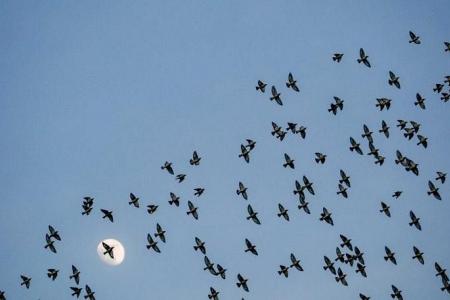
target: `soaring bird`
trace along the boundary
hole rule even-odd
[[[77,285],[78,285],[80,280],[80,272],[73,264],[72,267],[72,275],[69,276],[69,279],[72,279],[72,277]]]
[[[393,252],[386,246],[385,245],[385,250],[386,256],[384,256],[384,260],[386,261],[390,260],[395,266],[397,263],[395,257],[395,252]]]
[[[346,174],[341,168],[340,173],[341,179],[339,179],[339,183],[344,183],[348,186],[346,187],[351,187],[350,181],[350,177],[346,175]]]
[[[291,253],[290,256],[291,263],[290,268],[295,268],[299,271],[304,271],[303,267],[300,264],[300,259],[299,261],[293,253]]]
[[[250,252],[255,255],[256,255],[257,257],[258,253],[256,249],[256,246],[253,244],[246,238],[245,240],[246,246],[246,250],[245,248],[244,252]]]
[[[345,259],[345,256],[341,251],[339,247],[336,247],[336,255],[335,262],[337,261],[341,261],[339,262],[344,263]]]
[[[367,277],[367,274],[365,268],[366,268],[365,265],[363,265],[359,263],[357,263],[357,268],[356,273],[360,272],[359,273],[364,277]]]
[[[283,217],[286,221],[290,221],[289,220],[288,210],[284,208],[284,206],[279,203],[278,205],[279,213],[277,213],[278,218],[279,217],[283,216]]]
[[[260,80],[258,80],[256,88],[257,92],[259,90],[263,93],[265,92],[265,88],[267,85],[267,84]]]
[[[334,53],[332,58],[333,60],[334,61],[335,61],[339,63],[342,59],[344,54],[340,53]]]
[[[243,291],[249,292],[249,289],[247,284],[248,280],[249,279],[245,279],[239,272],[237,276],[238,282],[236,284],[238,288],[241,287],[245,290]]]
[[[334,224],[332,217],[332,213],[331,213],[324,207],[323,206],[323,211],[320,215],[320,221],[324,221],[329,224],[333,226]]]
[[[190,162],[190,165],[193,165],[198,166],[200,163],[201,157],[198,156],[197,151],[195,151],[194,150],[193,155],[189,162]]]
[[[73,291],[72,292],[71,296],[76,296],[76,298],[80,298],[79,297],[82,291],[82,288],[76,287],[71,287],[69,288]]]
[[[380,211],[381,213],[385,213],[386,216],[391,217],[391,214],[389,208],[390,210],[390,206],[389,206],[383,202],[381,202],[382,209]]]
[[[354,257],[362,264],[364,265],[365,264],[364,259],[363,257],[364,253],[360,251],[360,249],[356,246],[355,245],[354,253],[355,253]]]
[[[416,34],[411,31],[409,31],[409,34],[410,38],[409,43],[419,44],[421,43],[420,38],[420,37],[416,35]]]
[[[395,191],[392,196],[394,198],[398,199],[401,195],[403,192],[404,191]]]
[[[46,245],[43,247],[46,249],[48,248],[51,252],[56,253],[57,253],[56,249],[54,245],[54,241],[52,240],[51,239],[49,235],[47,233],[45,237],[46,239]]]
[[[401,294],[402,291],[397,288],[396,286],[392,285],[391,286],[393,293],[391,293],[391,297],[394,299],[395,298],[397,298],[397,300],[403,300],[403,298]]]
[[[319,163],[324,164],[326,159],[327,155],[323,154],[319,152],[317,152],[315,153],[316,157],[315,159],[316,163]]]
[[[186,177],[186,174],[179,174],[177,175],[176,176],[176,180],[180,183],[184,181]]]
[[[305,186],[301,186],[301,185],[296,179],[295,184],[295,190],[293,192],[294,195],[299,195],[299,199],[303,200],[305,199],[304,190],[306,188]]]
[[[347,188],[343,186],[343,185],[339,183],[338,185],[339,191],[335,193],[337,194],[341,194],[344,198],[348,198],[347,189]]]
[[[360,136],[362,136],[362,138],[366,138],[370,143],[373,143],[372,133],[373,133],[367,126],[366,124],[363,124],[363,129],[364,133]]]
[[[449,279],[446,273],[446,269],[442,268],[436,261],[434,265],[435,267],[435,269],[437,273],[436,272],[435,276],[441,276],[442,280],[449,281]]]
[[[198,207],[195,207],[193,203],[190,201],[188,201],[188,206],[189,210],[185,213],[188,215],[191,214],[194,218],[194,219],[198,220]]]
[[[102,242],[102,245],[105,251],[103,252],[103,256],[104,255],[108,254],[111,259],[114,259],[114,253],[113,251],[115,247],[113,246],[111,246],[104,242]]]
[[[347,238],[345,235],[341,234],[340,233],[340,237],[342,241],[343,242],[339,245],[343,248],[345,246],[351,251],[353,251],[353,247],[351,243],[351,239]]]
[[[416,101],[414,103],[415,106],[419,106],[420,108],[424,110],[426,109],[425,102],[426,99],[422,97],[419,93],[416,93]]]
[[[435,187],[435,185],[430,181],[428,181],[429,191],[426,193],[429,195],[433,195],[437,200],[441,200],[441,197],[438,191],[439,191],[439,188]]]
[[[20,285],[23,286],[24,286],[28,289],[29,289],[31,282],[32,278],[30,277],[28,277],[24,275],[20,275],[22,281]]]
[[[382,120],[382,126],[380,130],[378,131],[381,133],[385,133],[383,134],[387,137],[385,138],[389,138],[389,130],[390,128],[384,120]]]
[[[435,180],[440,180],[442,184],[445,183],[446,178],[447,174],[443,172],[439,171],[435,172],[437,173],[437,178],[436,176]]]
[[[246,201],[248,199],[247,190],[247,186],[246,188],[242,182],[239,182],[239,187],[236,191],[237,195],[241,195]]]
[[[204,271],[208,270],[212,275],[216,276],[217,274],[216,270],[214,268],[214,263],[211,262],[207,256],[204,256],[204,260],[205,266],[203,269]]]
[[[93,208],[94,200],[95,199],[89,196],[87,196],[82,199],[84,199],[83,202],[82,206],[83,210],[82,215],[89,215]]]
[[[283,166],[285,169],[288,165],[291,169],[295,169],[294,162],[296,160],[291,159],[289,155],[285,153],[284,156],[285,160],[285,164],[284,162]]]
[[[433,88],[433,91],[437,93],[441,93],[444,87],[444,85],[439,83],[434,85],[436,86]]]
[[[305,200],[301,198],[299,199],[300,205],[299,203],[298,208],[299,210],[303,209],[305,213],[310,214],[310,211],[308,207],[309,202],[305,201]]]
[[[85,299],[94,300],[95,300],[95,291],[94,293],[88,285],[85,285],[85,293],[86,293],[84,297]]]
[[[156,238],[160,238],[160,240],[164,243],[166,242],[165,233],[167,232],[159,225],[161,224],[157,223],[156,228],[156,233],[154,233],[154,237]]]
[[[249,163],[250,161],[250,154],[249,156],[250,151],[247,147],[242,144],[240,145],[241,151],[241,153],[237,156],[239,157],[243,157],[246,162]]]
[[[205,190],[206,189],[202,188],[198,187],[200,188],[194,188],[194,195],[198,197],[200,197],[203,193]]]
[[[310,194],[315,195],[315,192],[312,186],[313,186],[313,183],[309,181],[309,179],[305,176],[303,176],[303,180],[304,186],[308,191]]]
[[[358,154],[363,155],[363,153],[360,147],[360,144],[355,141],[352,137],[350,137],[350,141],[351,145],[349,149],[353,152],[354,151],[356,151]]]
[[[281,93],[278,93],[278,92],[275,86],[272,86],[271,89],[272,96],[270,98],[271,101],[275,100],[277,104],[279,104],[281,107],[283,104],[281,98],[280,99]]]
[[[251,220],[250,219],[256,224],[260,225],[261,223],[257,216],[258,213],[254,211],[251,205],[249,204],[247,207],[248,215],[247,220]]]
[[[279,265],[280,269],[281,270],[277,271],[279,275],[283,274],[286,278],[288,277],[288,273],[289,267],[283,266],[285,265],[280,265],[280,267]]]
[[[424,253],[419,250],[416,246],[413,246],[414,257],[413,255],[412,259],[417,259],[422,265],[424,264],[424,260],[423,255]]]
[[[325,266],[323,266],[324,271],[325,270],[329,269],[332,274],[336,275],[336,271],[334,267],[334,262],[333,262],[326,256],[324,256]]]
[[[204,254],[206,254],[206,251],[205,242],[204,242],[197,237],[195,237],[195,241],[196,245],[193,246],[193,247],[195,251],[199,250]]]
[[[57,278],[59,270],[52,268],[51,268],[47,270],[47,274],[48,278],[51,278],[53,282],[56,278]]]
[[[366,55],[364,49],[362,48],[360,48],[359,54],[360,58],[358,59],[357,60],[358,63],[362,63],[361,62],[365,65],[370,68],[371,66],[370,62],[368,61],[368,57],[370,57]]]
[[[110,222],[113,222],[113,215],[112,213],[114,212],[110,211],[109,211],[105,209],[100,209],[103,214],[102,218],[104,218],[102,219],[108,218]]]
[[[361,293],[359,295],[361,300],[370,300],[370,297],[367,296]]]
[[[388,109],[389,111],[391,104],[392,100],[387,98],[383,98],[385,97],[381,98],[377,98],[376,100],[377,102],[375,106],[379,108],[380,112],[381,110],[382,112],[385,107],[387,111]]]
[[[147,205],[147,211],[150,215],[151,214],[155,213],[158,207],[159,207],[158,205],[150,204],[151,205]]]
[[[134,205],[134,207],[139,208],[139,198],[134,195],[135,194],[131,193],[129,195],[130,201],[127,203],[130,205]]]
[[[249,151],[253,150],[255,147],[256,143],[257,142],[251,139],[246,139],[247,143],[247,145],[245,145],[246,149],[247,147]]]
[[[49,237],[52,238],[53,238],[59,241],[61,241],[61,238],[57,230],[55,230],[50,224],[48,227],[50,235],[49,233]]]
[[[170,192],[170,196],[171,200],[168,201],[170,205],[174,205],[173,204],[178,207],[180,203],[180,198],[174,194],[175,193]]]
[[[210,293],[208,294],[208,298],[212,300],[219,300],[218,295],[219,295],[219,291],[218,293],[213,287],[210,287]]]
[[[219,264],[217,264],[217,272],[216,272],[217,274],[216,275],[221,277],[222,279],[226,279],[226,270],[228,270],[224,268]]]
[[[160,253],[160,250],[158,246],[157,245],[158,242],[154,240],[153,239],[150,233],[147,234],[147,239],[148,245],[146,245],[146,247],[149,251],[149,249],[153,249],[155,252]]]
[[[416,216],[412,210],[411,209],[410,214],[411,222],[409,222],[409,226],[413,226],[413,225],[419,230],[421,230],[420,218],[416,217]]]
[[[342,268],[338,268],[337,272],[337,276],[335,276],[335,278],[336,282],[340,282],[345,286],[349,285],[348,284],[346,280],[346,276],[348,276],[340,269]]]
[[[419,134],[418,133],[417,137],[419,141],[417,144],[417,145],[421,145],[425,148],[427,148],[428,142],[427,143],[428,138]]]
[[[167,161],[166,161],[162,167],[161,165],[161,169],[163,170],[165,169],[172,175],[174,175],[174,172],[172,167],[172,163]]]
[[[288,82],[287,80],[286,85],[288,88],[292,88],[294,91],[299,92],[299,89],[297,85],[297,81],[294,78],[291,72],[290,74],[289,72],[288,77]]]

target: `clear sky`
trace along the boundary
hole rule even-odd
[[[388,299],[393,283],[403,291],[404,299],[448,299],[434,270],[434,261],[450,269],[450,184],[439,185],[443,201],[427,196],[427,181],[439,170],[450,172],[448,153],[450,145],[450,103],[443,103],[431,88],[450,72],[450,52],[444,53],[443,41],[450,41],[448,1],[229,1],[1,1],[0,6],[0,183],[0,290],[5,290],[8,299],[70,299],[68,274],[73,263],[81,270],[81,285],[90,284],[98,299],[206,299],[210,285],[220,291],[220,299],[357,299],[360,292],[378,299]],[[346,234],[365,254],[368,278],[363,278],[347,265],[342,268],[348,275],[348,288],[336,283],[332,275],[322,269],[323,255],[334,257],[340,234]],[[355,155],[348,150],[348,137],[353,136],[368,150],[361,136],[363,123],[378,132],[382,119],[392,127],[389,139],[376,132],[373,140],[387,160],[382,167],[375,166],[372,157]],[[99,260],[95,247],[104,238],[115,238],[123,242],[127,255],[121,266],[110,267]],[[397,118],[421,122],[421,133],[430,139],[427,150],[415,145],[416,139],[407,141],[395,126]],[[315,184],[316,196],[307,195],[312,215],[297,210],[298,201],[292,193],[295,181],[305,175]],[[226,281],[203,271],[203,256],[192,249],[196,235],[206,242],[209,259],[228,268]],[[281,143],[270,135],[272,120],[284,126],[288,120],[308,127],[306,140],[290,135]],[[154,233],[157,221],[167,230],[167,244],[159,243],[161,254],[146,251],[146,233]],[[280,107],[254,90],[258,78],[279,88],[285,105]],[[420,164],[419,178],[393,163],[397,148]],[[62,237],[56,256],[43,248],[48,224],[59,230]],[[291,270],[288,279],[276,274],[279,264],[288,264],[291,251],[301,260],[305,272]],[[336,194],[340,168],[351,176],[352,186],[346,200]],[[237,156],[246,137],[258,141],[249,165]],[[159,167],[167,160],[172,161],[176,172],[188,174],[181,185]],[[94,212],[88,217],[81,215],[82,196],[95,196]],[[334,116],[326,111],[334,95],[344,99],[344,110]],[[333,211],[334,228],[318,220],[323,205]],[[290,71],[299,80],[300,94],[286,89],[285,82]],[[407,225],[411,208],[422,219],[421,233]],[[379,112],[375,106],[376,97],[393,98],[391,110]],[[248,202],[259,212],[261,227],[246,220]],[[359,47],[364,47],[372,64],[371,70],[357,63]],[[237,272],[249,278],[250,294],[235,286]],[[383,261],[385,244],[396,252],[398,266]],[[389,69],[399,75],[402,87],[399,91],[387,84]],[[414,244],[426,253],[424,266],[411,259]],[[278,202],[290,210],[291,222],[286,222],[276,216]],[[188,199],[199,207],[199,221],[185,214]],[[249,188],[247,202],[234,193],[240,180]],[[244,252],[246,237],[258,246],[259,257]],[[113,209],[115,221],[112,225],[101,218],[100,208]],[[296,170],[282,168],[284,152],[295,158]],[[413,105],[417,91],[426,98],[426,110],[422,111]],[[141,197],[141,209],[127,205],[130,191]],[[203,157],[199,167],[191,167],[188,161],[194,149]],[[169,191],[182,197],[179,209],[168,205]],[[30,290],[19,287],[21,273],[33,277]],[[60,277],[53,283],[46,276],[47,268],[60,268]],[[392,219],[379,213],[381,200],[391,205]],[[315,151],[329,155],[324,166],[314,163]],[[409,29],[421,37],[422,45],[409,44]],[[151,217],[143,207],[153,202],[161,206]],[[200,186],[207,189],[203,196],[194,199],[192,188]],[[345,53],[340,65],[330,60],[333,52]],[[395,190],[405,191],[398,201],[390,197]]]

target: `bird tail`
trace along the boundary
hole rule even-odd
[[[190,213],[190,211],[186,212],[187,215],[191,214]]]
[[[390,295],[392,296],[390,297],[395,298],[395,295],[393,294]]]
[[[292,86],[288,83],[286,83],[286,86],[289,88]]]
[[[47,274],[48,278],[50,278],[51,277],[50,273]]]
[[[386,256],[384,256],[384,260],[387,261],[388,259],[388,257]]]
[[[362,62],[362,59],[357,59],[357,62],[360,63]]]
[[[282,165],[284,166],[282,167],[286,168],[288,164],[286,163]]]
[[[428,195],[431,195],[433,193],[431,192],[427,192]]]
[[[354,149],[353,147],[349,147],[350,151],[352,151],[353,153]]]
[[[335,61],[338,59],[336,57],[332,57],[332,60]]]
[[[339,278],[337,277],[335,277],[336,282],[339,282]]]
[[[193,246],[194,250],[196,251],[200,248],[198,246]]]
[[[392,80],[388,80],[389,85],[392,85],[393,83],[393,81]]]
[[[280,276],[282,273],[282,271],[277,271]]]
[[[241,287],[241,283],[237,282],[239,283],[236,283],[237,287]]]
[[[319,163],[320,160],[317,158],[315,158],[316,163]]]
[[[236,194],[239,195],[240,195],[240,191],[238,190],[236,190]]]

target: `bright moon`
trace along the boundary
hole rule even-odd
[[[105,239],[98,244],[97,251],[99,256],[102,261],[109,265],[114,266],[120,265],[123,261],[125,257],[125,250],[123,246],[118,240],[112,239]],[[105,243],[112,247],[114,247],[113,252],[114,259],[113,259],[107,254],[102,254],[106,251],[104,248],[102,244],[103,241]]]

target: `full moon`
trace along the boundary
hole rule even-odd
[[[118,240],[114,239],[105,239],[99,243],[97,248],[97,252],[99,256],[102,261],[109,265],[114,266],[120,265],[123,261],[125,257],[125,250],[123,246]],[[114,259],[111,258],[108,254],[104,254],[105,250],[102,244],[103,242],[107,244],[112,247],[114,247],[113,252]]]

